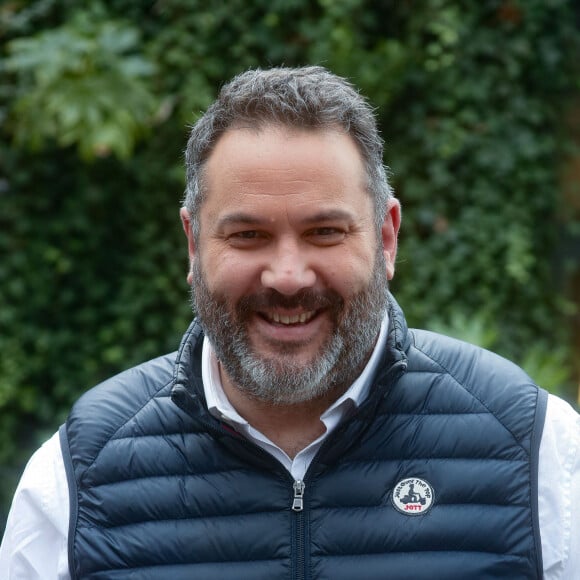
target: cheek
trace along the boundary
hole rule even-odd
[[[370,255],[366,252],[355,252],[350,254],[343,252],[339,252],[336,256],[330,257],[321,264],[322,271],[328,285],[343,295],[355,294],[365,287],[369,282],[372,276],[372,272],[374,265],[374,256]]]
[[[243,294],[254,287],[259,277],[259,268],[250,260],[239,255],[234,256],[221,252],[209,252],[202,256],[202,267],[205,273],[206,280],[208,285],[212,291],[218,291],[229,296],[235,296]]]

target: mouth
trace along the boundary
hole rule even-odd
[[[311,310],[298,313],[290,314],[278,311],[261,313],[262,317],[269,322],[286,326],[288,326],[307,323],[315,317],[318,311]]]

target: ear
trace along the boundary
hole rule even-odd
[[[395,269],[395,264],[397,252],[397,238],[401,221],[401,210],[399,201],[393,197],[388,200],[384,221],[381,229],[383,250],[386,264],[387,274],[388,281],[394,277]]]
[[[195,257],[196,251],[194,238],[192,230],[192,221],[188,210],[184,206],[180,210],[180,216],[183,228],[188,241],[189,269],[187,276],[187,282],[191,285],[193,281],[193,262]]]

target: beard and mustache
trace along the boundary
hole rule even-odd
[[[362,371],[374,347],[388,302],[388,284],[384,257],[380,249],[376,254],[370,280],[365,287],[345,300],[334,290],[317,291],[305,289],[291,296],[285,296],[272,289],[243,297],[232,306],[223,294],[210,291],[198,259],[193,263],[192,305],[221,365],[238,390],[247,396],[272,405],[294,405],[323,397],[332,392],[338,396],[347,390]],[[275,344],[276,355],[263,355],[252,348],[248,330],[252,318],[265,310],[298,307],[310,312],[324,309],[323,315],[330,317],[332,331],[308,363],[298,366],[295,353],[308,345],[282,342]]]

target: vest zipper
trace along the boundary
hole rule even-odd
[[[296,480],[293,484],[294,494],[291,508],[295,514],[294,523],[294,543],[295,565],[294,572],[292,576],[293,580],[303,580],[306,576],[305,570],[306,552],[305,524],[304,505],[304,499],[305,483],[301,480]]]
[[[296,480],[293,485],[294,493],[293,503],[292,506],[292,511],[299,512],[303,511],[303,499],[305,487],[304,481],[300,480]]]

